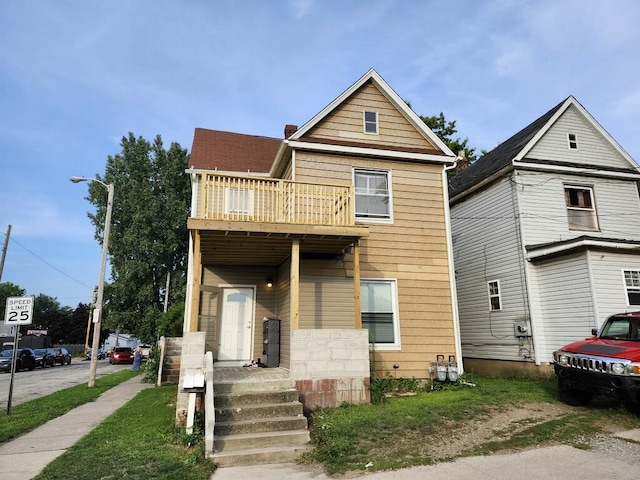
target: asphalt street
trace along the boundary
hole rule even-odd
[[[12,397],[12,407],[21,403],[71,387],[88,381],[90,361],[84,361],[74,358],[71,364],[62,366],[48,367],[43,369],[39,367],[32,371],[23,370],[15,373]],[[0,372],[0,410],[6,410],[9,396],[11,373]],[[131,368],[131,365],[110,365],[108,360],[99,360],[97,371],[97,378],[125,368]]]

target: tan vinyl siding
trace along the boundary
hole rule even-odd
[[[364,167],[390,170],[394,223],[368,223],[370,236],[361,240],[361,279],[380,278],[397,280],[401,350],[375,352],[377,370],[382,373],[393,370],[393,364],[399,364],[398,375],[421,378],[428,377],[429,362],[439,354],[448,356],[455,354],[453,320],[442,183],[442,166],[395,161],[385,161],[344,156],[338,161],[330,156],[297,151],[296,156],[297,167],[296,178],[301,181],[322,181],[330,178],[335,182],[352,184],[352,167]],[[352,255],[346,255],[344,259],[348,277],[352,276]]]
[[[349,139],[361,142],[397,147],[398,151],[408,147],[432,149],[436,148],[412,126],[409,122],[387,99],[372,83],[367,83],[357,91],[344,103],[337,108],[330,114],[317,126],[308,132],[307,137],[333,139],[331,140]],[[378,134],[364,134],[363,114],[365,110],[378,112]]]
[[[290,293],[290,259],[278,267],[278,279],[276,283],[276,295],[277,300],[276,315],[281,321],[280,328],[280,341],[281,345],[280,354],[280,366],[283,368],[290,368],[291,324]]]
[[[315,276],[313,277],[301,277],[300,290],[300,319],[299,328],[304,329],[355,329],[353,278],[344,278]]]
[[[276,297],[274,291],[266,286],[266,279],[270,274],[274,277],[274,271],[267,269],[261,269],[237,267],[217,267],[205,266],[203,272],[203,280],[204,290],[201,294],[200,331],[206,331],[206,351],[212,351],[216,359],[218,342],[217,331],[219,311],[220,285],[254,286],[257,290],[255,297],[255,314],[253,328],[254,337],[252,358],[254,359],[262,356],[262,323],[264,317],[274,317],[276,312],[275,305]]]

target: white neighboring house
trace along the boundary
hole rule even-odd
[[[573,96],[565,100],[452,178],[450,182],[450,203],[462,350],[466,370],[492,374],[549,373],[553,351],[564,344],[590,336],[592,328],[598,328],[610,314],[640,309],[640,171],[636,163]]]
[[[124,347],[128,347],[135,348],[140,342],[137,338],[130,334],[117,333],[111,333],[107,339],[105,340],[103,348],[105,352],[110,352],[113,348],[117,346]]]

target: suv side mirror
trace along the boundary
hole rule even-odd
[[[592,328],[591,332],[593,336],[597,336],[598,334],[598,329],[596,328]]]

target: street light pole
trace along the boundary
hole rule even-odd
[[[70,181],[77,183],[84,181],[91,181],[99,183],[107,189],[108,194],[107,207],[105,219],[104,232],[102,244],[102,254],[100,274],[98,282],[98,287],[96,303],[93,316],[94,328],[92,346],[92,351],[88,383],[88,387],[94,387],[96,376],[101,329],[100,327],[103,307],[104,289],[104,279],[105,275],[112,210],[114,193],[114,185],[105,183],[95,178],[77,177],[71,177]]]

